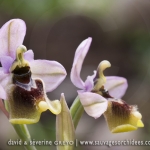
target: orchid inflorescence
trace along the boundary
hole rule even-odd
[[[88,38],[81,43],[76,50],[70,76],[72,83],[81,90],[77,90],[78,95],[76,99],[69,110],[63,93],[62,92],[60,100],[50,100],[46,94],[47,92],[51,92],[66,78],[66,70],[61,64],[55,61],[43,60],[34,60],[34,54],[32,50],[29,50],[22,44],[26,33],[26,26],[23,20],[19,19],[12,19],[3,25],[0,31],[0,59],[2,67],[0,69],[0,108],[8,118],[10,123],[22,125],[25,124],[32,124],[39,121],[41,113],[49,109],[54,114],[56,114],[56,131],[58,140],[75,140],[75,129],[81,117],[84,110],[90,116],[96,119],[103,115],[104,116],[109,128],[112,133],[128,132],[144,126],[141,120],[142,116],[137,109],[137,106],[131,106],[121,99],[125,93],[128,86],[126,78],[114,76],[104,76],[104,70],[112,65],[106,60],[101,61],[97,68],[92,76],[88,76],[85,82],[81,79],[80,74],[83,62],[91,44],[92,38]],[[68,149],[73,149],[73,146],[68,146]],[[57,149],[63,149],[60,145]]]

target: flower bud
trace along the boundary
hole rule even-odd
[[[57,150],[73,150],[74,148],[75,132],[75,130],[72,118],[70,112],[69,108],[68,107],[65,99],[64,94],[61,94],[61,98],[60,101],[62,106],[62,110],[60,114],[58,116],[57,114],[56,121],[56,140],[62,142],[60,143],[66,142],[64,143],[69,143],[71,142],[72,144],[59,145],[57,146]]]

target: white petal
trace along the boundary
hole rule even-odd
[[[71,80],[74,85],[79,88],[84,89],[84,83],[80,77],[80,74],[83,62],[86,55],[89,49],[92,39],[93,38],[89,38],[85,40],[84,40],[78,47],[75,54],[73,65],[71,71]]]
[[[28,61],[30,61],[34,60],[34,54],[32,50],[28,50],[28,51],[24,53],[24,59]]]
[[[107,89],[108,90],[110,95],[115,98],[121,98],[125,93],[127,89],[128,85],[127,81],[126,79],[122,77],[112,76],[107,76],[106,78],[106,82],[104,86],[106,90]]]
[[[8,73],[11,71],[9,70],[14,60],[9,56],[1,56],[0,59],[3,69],[4,73]]]
[[[33,60],[35,61],[31,61],[30,64],[31,69],[32,73],[32,77],[35,78],[39,78],[43,80],[45,85],[46,92],[49,92],[53,90],[58,87],[59,84],[64,80],[66,76],[66,72],[63,66],[59,63],[55,61],[41,60]]]
[[[23,43],[24,37],[26,33],[26,26],[24,21],[20,19],[13,19],[4,24],[0,30],[0,56],[9,56],[13,58],[14,60],[16,56],[16,51],[17,47]]]
[[[100,117],[106,110],[107,108],[108,103],[106,99],[100,95],[95,93],[87,92],[83,92],[85,93],[78,93],[79,95],[80,100],[85,110],[88,115],[93,117],[96,118]]]

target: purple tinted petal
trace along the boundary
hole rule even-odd
[[[96,71],[93,72],[95,73],[91,76],[88,76],[85,82],[85,87],[86,91],[91,91],[92,90],[94,86],[94,82],[93,79],[94,79],[96,75]]]
[[[0,59],[3,69],[4,73],[9,73],[9,69],[11,66],[13,62],[13,59],[9,56],[1,56]]]
[[[0,56],[9,56],[13,58],[14,60],[16,56],[16,51],[17,47],[23,43],[24,38],[26,31],[26,26],[24,21],[20,19],[13,19],[4,24],[0,30]]]
[[[5,91],[6,89],[6,87],[11,84],[9,83],[12,83],[12,78],[10,74],[4,74],[6,75],[2,77],[4,78],[0,81],[0,85],[4,88]]]
[[[83,92],[85,93],[78,93],[80,100],[85,110],[88,115],[93,117],[96,118],[100,117],[106,110],[107,108],[108,103],[106,99],[100,95],[95,93],[87,92]]]
[[[126,79],[122,77],[112,76],[107,76],[106,78],[106,82],[104,86],[106,90],[107,89],[109,92],[109,94],[115,98],[121,98],[125,93],[127,89],[128,85],[127,81]]]
[[[9,86],[12,79],[10,78],[12,78],[10,74],[5,74],[2,67],[0,67],[0,87],[1,85],[6,92],[7,85],[9,84]]]
[[[34,60],[34,54],[32,50],[28,50],[28,51],[24,53],[24,56],[25,60],[30,61]]]
[[[9,77],[9,74],[5,74],[3,71],[3,69],[4,68],[0,67],[0,99],[2,99],[6,100],[7,96],[6,91],[5,90],[9,80],[8,81]]]
[[[43,80],[45,85],[46,91],[47,92],[49,92],[53,90],[64,80],[66,76],[66,72],[63,66],[59,63],[55,61],[39,60],[35,60],[30,62],[31,70],[33,74],[33,78],[39,78]]]
[[[89,49],[92,39],[93,38],[89,38],[85,40],[78,46],[78,47],[75,54],[73,65],[71,71],[71,80],[74,85],[79,88],[84,89],[84,83],[80,77],[80,74],[83,62],[86,55]]]
[[[6,97],[6,92],[2,86],[0,84],[0,99],[2,99],[6,100],[7,96]]]
[[[78,94],[81,93],[87,92],[84,90],[77,90]]]

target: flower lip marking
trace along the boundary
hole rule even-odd
[[[118,100],[116,101],[111,101],[112,103],[112,113],[117,116],[119,117],[122,116],[120,117],[124,116],[125,118],[129,118],[130,112],[131,114],[132,106],[129,106],[125,101],[121,100],[122,101]]]
[[[30,67],[27,66],[27,67],[18,68],[18,67],[12,72],[13,74],[13,83],[16,84],[14,83],[19,82],[23,84],[28,84],[30,82],[31,74]]]

